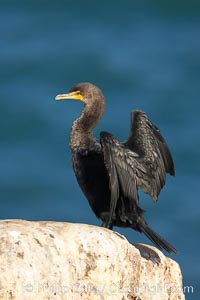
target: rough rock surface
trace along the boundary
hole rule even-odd
[[[0,222],[0,299],[36,300],[41,299],[62,299],[77,300],[82,299],[91,300],[109,300],[113,299],[128,300],[169,299],[185,299],[182,290],[182,277],[180,269],[177,263],[163,255],[160,251],[153,247],[145,245],[132,245],[125,239],[110,230],[89,225],[54,222],[32,222],[20,220],[5,220]]]

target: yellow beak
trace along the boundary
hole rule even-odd
[[[55,97],[55,100],[81,100],[79,101],[83,100],[83,96],[78,92],[74,91],[76,92],[73,92],[65,94],[60,94]]]

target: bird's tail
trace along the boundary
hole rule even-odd
[[[149,227],[145,221],[141,218],[140,218],[137,223],[137,226],[139,231],[144,233],[160,250],[164,250],[168,252],[169,253],[175,253],[177,252],[175,248],[171,245],[164,239],[158,234]]]

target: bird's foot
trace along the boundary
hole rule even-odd
[[[111,230],[113,229],[113,225],[109,222],[107,221],[103,221],[103,224],[102,222],[101,227],[107,228]]]

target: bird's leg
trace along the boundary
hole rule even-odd
[[[110,221],[110,224],[107,219],[106,221],[103,221],[102,225],[101,223],[101,227],[103,227],[107,228],[111,230],[113,230],[113,225]],[[127,241],[127,239],[121,234],[117,232],[113,231],[114,233],[123,239]]]
[[[111,230],[113,229],[113,226],[111,222],[108,222],[108,220],[104,221],[103,220],[103,224],[102,222],[101,227],[103,227],[107,228]]]

